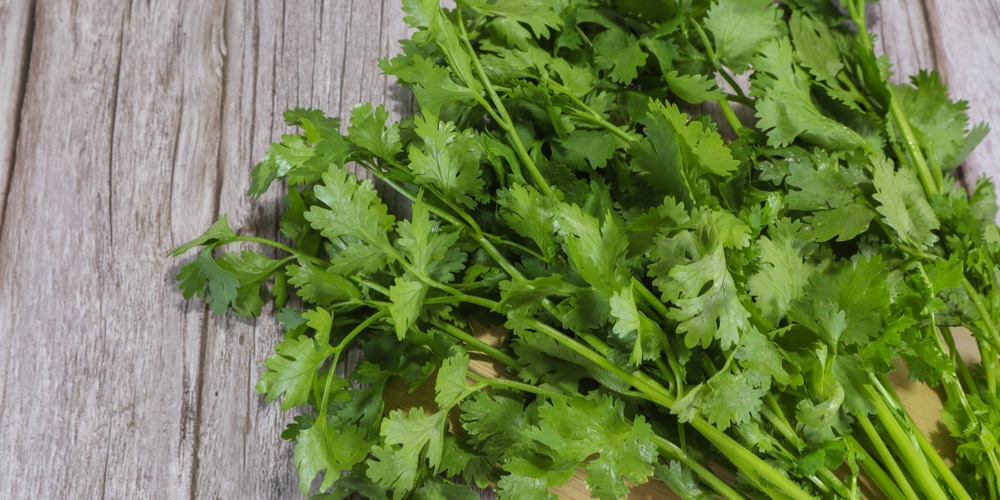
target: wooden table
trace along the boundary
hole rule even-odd
[[[0,0],[0,499],[299,498],[291,446],[278,438],[287,418],[256,395],[254,385],[279,334],[272,316],[253,321],[211,315],[202,302],[184,302],[173,281],[181,259],[167,258],[166,251],[200,233],[222,213],[240,233],[274,233],[278,204],[273,194],[255,202],[245,196],[249,169],[285,128],[280,117],[285,109],[297,106],[319,107],[338,117],[361,101],[387,102],[397,116],[411,104],[377,68],[376,57],[391,54],[406,33],[398,0],[230,1],[189,0],[163,2]],[[929,67],[943,72],[953,96],[969,100],[973,121],[987,120],[1000,129],[1000,98],[993,86],[1000,73],[1000,7],[996,0],[886,0],[870,8],[875,29],[901,76]],[[1000,172],[1000,133],[993,133],[966,164],[965,177]]]

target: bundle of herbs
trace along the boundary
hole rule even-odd
[[[1000,354],[1000,243],[993,186],[982,178],[969,195],[952,174],[988,129],[969,126],[965,103],[950,102],[936,73],[921,73],[902,85],[888,82],[889,65],[873,51],[862,0],[667,0],[459,0],[457,9],[442,9],[436,0],[403,0],[414,35],[382,69],[414,91],[417,113],[393,124],[382,107],[356,105],[346,126],[317,110],[294,109],[284,119],[302,132],[282,137],[253,170],[250,195],[260,196],[278,179],[288,188],[280,242],[234,234],[223,217],[200,237],[172,251],[202,250],[177,276],[186,298],[202,296],[214,312],[256,316],[273,297],[285,335],[267,362],[257,390],[298,414],[282,436],[294,441],[302,492],[320,498],[478,498],[470,486],[494,486],[501,499],[547,498],[582,467],[590,493],[599,499],[626,497],[630,485],[661,480],[684,498],[861,498],[863,480],[888,499],[999,498]],[[947,399],[942,418],[958,444],[956,463],[949,467],[914,425],[885,376],[901,358],[913,379],[941,388]],[[434,386],[434,406],[387,411],[385,398],[393,379],[411,388]],[[971,370],[956,353],[951,327],[971,330],[983,361]],[[369,177],[412,202],[411,215],[392,215]],[[282,254],[215,251],[236,242],[265,243]],[[344,377],[336,375],[349,349],[360,349],[364,359]],[[494,373],[469,371],[474,358],[487,358],[499,368]],[[483,340],[481,327],[503,325],[501,342]],[[720,123],[696,110],[718,109]]]

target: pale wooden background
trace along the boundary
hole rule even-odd
[[[279,117],[286,108],[310,105],[340,116],[358,101],[386,102],[398,114],[409,108],[411,102],[377,71],[376,57],[391,54],[406,32],[397,0],[232,1],[0,0],[0,499],[299,498],[290,445],[278,439],[287,417],[255,395],[254,385],[279,334],[270,315],[255,321],[211,316],[202,302],[184,302],[173,281],[181,259],[166,258],[166,250],[195,236],[223,213],[239,232],[274,234],[277,205],[273,195],[257,203],[245,197],[251,166],[286,128]],[[923,67],[942,70],[955,96],[970,100],[973,119],[990,121],[1000,129],[1000,100],[993,81],[1000,77],[1000,7],[997,0],[886,0],[870,9],[882,41],[902,76]],[[994,133],[967,163],[967,173],[999,172],[1000,133]]]

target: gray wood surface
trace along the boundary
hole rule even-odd
[[[406,32],[397,0],[219,1],[0,0],[0,499],[95,498],[203,498],[246,499],[299,497],[290,446],[278,437],[288,418],[256,395],[253,387],[279,334],[267,311],[257,322],[211,315],[202,302],[184,302],[173,281],[181,260],[166,257],[167,250],[197,235],[222,213],[240,233],[275,233],[278,206],[274,195],[256,201],[246,198],[249,169],[285,128],[280,113],[293,106],[317,107],[342,116],[358,101],[386,102],[398,115],[411,104],[378,70],[375,58],[391,54]],[[953,95],[970,101],[972,119],[1000,124],[1000,101],[992,81],[1000,72],[1000,16],[996,0],[885,0],[870,10],[900,76],[931,66],[943,72]],[[970,174],[999,173],[1000,133],[993,133],[965,166]]]

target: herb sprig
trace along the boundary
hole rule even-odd
[[[965,102],[950,102],[937,74],[924,71],[903,85],[888,82],[889,65],[874,53],[861,0],[827,1],[460,0],[452,11],[432,0],[404,0],[413,34],[400,55],[379,65],[414,92],[419,112],[393,124],[382,107],[357,105],[343,135],[340,120],[311,109],[290,110],[284,120],[302,132],[282,137],[253,170],[250,195],[259,196],[280,179],[288,193],[281,228],[285,243],[235,234],[224,218],[172,255],[203,248],[178,276],[185,297],[202,296],[214,312],[256,316],[272,297],[285,332],[256,388],[269,402],[282,397],[282,409],[304,408],[282,435],[294,441],[302,492],[317,498],[477,498],[470,486],[494,486],[501,498],[545,498],[583,467],[593,497],[623,498],[630,484],[661,480],[685,498],[860,498],[862,473],[887,499],[999,498],[999,392],[1000,236],[993,185],[982,178],[970,195],[952,177],[955,169],[989,129],[968,124]],[[913,379],[943,388],[947,398],[942,418],[959,444],[956,465],[947,467],[899,403],[886,375],[902,357]],[[385,394],[393,379],[412,389],[432,383],[435,406],[386,411]],[[352,164],[413,203],[407,218],[391,213],[371,182],[357,177],[347,167]],[[972,370],[958,357],[951,327],[971,329],[983,362]],[[220,253],[215,250],[238,241],[270,245],[286,256],[275,259],[260,252]],[[344,378],[335,373],[348,349],[361,349],[365,359]],[[699,106],[717,109],[735,136],[727,141]],[[492,376],[469,370],[472,358],[485,356],[500,368]],[[504,327],[500,344],[481,339],[482,325]]]

